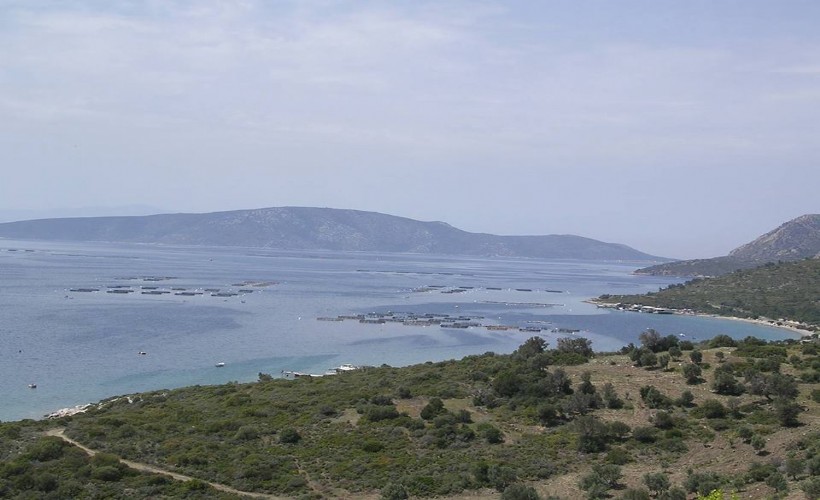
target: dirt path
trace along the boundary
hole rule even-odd
[[[133,469],[145,472],[164,475],[179,481],[190,481],[199,478],[196,478],[164,470],[148,464],[135,462],[123,459],[119,459],[122,463]],[[241,491],[222,484],[206,481],[199,479],[217,490],[241,496],[273,500],[285,500],[289,497],[280,497],[272,495],[260,493]],[[90,456],[94,456],[99,451],[91,449],[68,437],[64,434],[65,428],[57,428],[46,431],[46,435],[58,437],[82,450]]]

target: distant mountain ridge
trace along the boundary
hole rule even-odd
[[[711,258],[670,262],[638,270],[638,274],[680,276],[719,276],[736,270],[753,268],[770,262],[793,261],[809,258],[820,258],[820,214],[808,214],[796,218],[783,224],[771,231],[733,250],[726,256]]]
[[[602,260],[669,260],[644,253],[622,244],[608,243],[573,235],[507,236],[465,232],[442,222],[426,222],[373,212],[339,209],[300,207],[279,207],[199,214],[168,214],[147,216],[44,219],[0,224],[0,238],[78,241],[100,241],[194,245],[258,247],[291,250],[319,250],[430,253],[475,256],[497,256]]]

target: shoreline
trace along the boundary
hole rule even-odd
[[[711,313],[704,313],[688,310],[682,310],[667,308],[673,315],[701,317],[717,319],[724,319],[743,322],[780,329],[787,330],[798,334],[803,338],[812,338],[812,336],[820,334],[820,332],[808,330],[790,325],[772,323],[777,320],[762,319],[744,318],[733,316],[727,316]],[[653,314],[636,310],[620,309],[617,308],[618,303],[611,303],[600,301],[596,299],[588,299],[583,302],[592,304],[601,308],[612,309],[627,312],[633,312],[645,314]]]

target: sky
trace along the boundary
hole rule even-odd
[[[469,231],[502,234],[574,234],[627,245],[652,254],[683,259],[721,255],[795,217],[820,209],[820,2],[788,0],[589,1],[585,0],[388,2],[298,1],[0,1],[0,214],[57,216],[216,211],[277,206],[314,206],[375,211],[423,220],[440,220]]]

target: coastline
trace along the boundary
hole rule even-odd
[[[779,324],[777,320],[763,319],[744,318],[733,316],[727,316],[711,313],[704,313],[691,310],[682,310],[667,308],[665,309],[674,315],[691,316],[718,319],[724,319],[743,322],[780,329],[784,329],[798,334],[803,338],[811,338],[816,335],[820,334],[819,332],[804,329],[793,325]],[[620,303],[609,303],[592,298],[584,301],[600,308],[614,309],[626,312],[633,312],[645,314],[651,314],[651,313],[639,311],[640,307],[646,307],[639,305],[633,305],[639,308],[632,310],[619,308]]]

